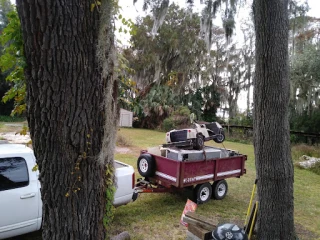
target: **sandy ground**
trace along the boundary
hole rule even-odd
[[[31,139],[30,137],[30,133],[28,131],[27,135],[20,135],[19,133],[13,132],[8,132],[4,133],[0,133],[0,141],[5,141],[11,143],[21,144],[25,144],[30,143]],[[129,148],[123,147],[116,147],[115,150],[116,153],[120,153],[125,154],[131,151]]]
[[[6,140],[10,143],[14,143],[25,144],[29,143],[31,141],[29,132],[27,135],[20,135],[19,133],[13,132],[7,132],[5,133],[0,133],[0,139],[5,140]]]

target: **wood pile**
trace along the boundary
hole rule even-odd
[[[217,222],[213,223],[208,221],[208,220],[201,216],[193,212],[187,212],[183,219],[184,222],[188,223],[188,227],[187,240],[207,240],[212,239],[212,232],[217,226]]]

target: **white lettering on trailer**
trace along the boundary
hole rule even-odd
[[[190,178],[185,178],[183,182],[186,183],[197,181],[207,179],[213,178],[214,176],[214,174],[207,174],[209,175],[198,176]]]
[[[176,182],[176,178],[161,172],[156,171],[155,174],[161,177],[165,178],[174,182]]]
[[[235,170],[229,171],[217,173],[217,176],[223,176],[230,175],[238,173],[242,172],[241,171],[241,169],[239,169]]]

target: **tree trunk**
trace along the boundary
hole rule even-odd
[[[289,122],[288,121],[288,107],[290,91],[288,69],[288,32],[289,28],[288,13],[288,0],[254,0],[253,6],[256,36],[256,66],[254,88],[254,143],[257,175],[258,181],[258,193],[260,203],[258,217],[258,235],[257,239],[269,240],[278,240],[295,239],[294,223],[293,186],[293,166],[290,153]]]
[[[116,117],[115,87],[112,75],[113,65],[111,57],[113,46],[113,33],[110,26],[111,10],[111,0],[101,1],[102,5],[91,9],[91,5],[95,1],[81,0],[62,0],[58,1],[50,0],[17,0],[17,7],[22,27],[27,66],[25,72],[27,84],[27,117],[34,150],[40,172],[41,192],[43,203],[43,239],[70,239],[105,239],[106,233],[103,222],[105,213],[112,203],[112,199],[106,198],[106,190],[111,188],[113,184],[113,153]]]

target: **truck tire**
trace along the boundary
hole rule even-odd
[[[223,199],[226,195],[228,190],[228,185],[226,181],[224,180],[220,180],[215,182],[214,182],[212,186],[213,193],[212,196],[214,199],[219,200]]]
[[[216,136],[212,139],[217,143],[222,143],[225,139],[225,135],[223,131],[222,131],[218,134],[216,134]]]
[[[153,157],[149,154],[141,154],[138,159],[137,162],[137,167],[139,172],[141,176],[146,177],[151,177],[154,175],[155,171],[155,161]]]
[[[199,204],[200,204],[208,202],[211,198],[212,192],[212,188],[210,183],[206,183],[202,184],[198,184],[194,190],[195,199],[198,205]]]
[[[202,150],[204,146],[204,139],[202,135],[201,134],[197,134],[194,144],[194,149],[197,150]]]

